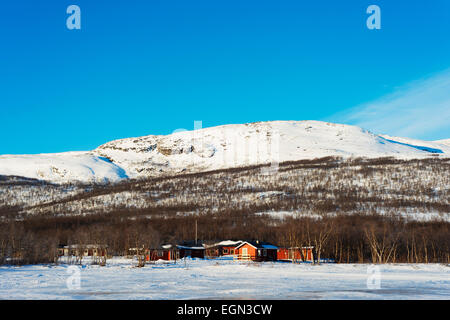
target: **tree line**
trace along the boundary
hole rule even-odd
[[[267,241],[282,247],[314,246],[316,257],[332,259],[339,263],[450,263],[450,223],[441,221],[427,222],[414,222],[377,215],[353,215],[317,218],[305,217],[288,217],[282,220],[268,216],[257,216],[244,211],[230,211],[222,215],[206,214],[164,218],[154,218],[134,217],[133,212],[125,210],[111,214],[69,217],[34,217],[20,221],[12,220],[0,223],[0,264],[22,264],[53,263],[57,262],[58,246],[74,244],[83,245],[91,244],[108,245],[108,255],[126,255],[129,248],[145,247],[154,248],[166,243],[176,244],[182,241],[194,239],[194,226],[197,221],[199,239],[205,243],[213,243],[224,239],[241,240],[256,240]]]

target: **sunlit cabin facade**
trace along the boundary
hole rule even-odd
[[[256,261],[260,262],[261,261],[277,261],[277,253],[278,247],[272,244],[267,242],[262,242],[257,240],[255,241],[245,241],[235,248],[236,259],[241,260]]]
[[[170,245],[163,245],[158,248],[151,249],[147,249],[146,252],[146,261],[159,261],[157,260],[174,261],[180,259],[180,252],[178,248],[176,248],[169,244]]]

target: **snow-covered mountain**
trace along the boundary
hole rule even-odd
[[[265,164],[331,156],[376,158],[390,156],[403,159],[422,158],[431,156],[448,157],[450,153],[450,140],[432,141],[424,141],[375,134],[355,126],[313,121],[273,121],[244,124],[234,124],[175,133],[168,135],[155,135],[111,141],[91,151],[33,155],[0,155],[0,175],[13,175],[58,182],[80,181],[85,182],[115,182],[123,179],[169,175],[185,172],[195,172],[260,164]]]
[[[450,139],[445,139],[441,140],[438,140],[434,141],[435,143],[442,144],[448,146],[450,146]]]

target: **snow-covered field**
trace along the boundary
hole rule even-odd
[[[18,267],[0,267],[0,299],[186,299],[353,299],[450,299],[450,266],[439,264],[398,264],[378,265],[380,283],[377,290],[377,270],[366,264],[323,264],[319,265],[282,263],[248,263],[229,260],[181,260],[176,263],[168,264],[157,263],[140,268],[135,267],[136,263],[129,259],[115,258],[108,260],[106,267],[88,264],[79,267],[80,287],[77,288],[76,273],[70,271],[76,267],[63,264],[57,266],[41,265]]]

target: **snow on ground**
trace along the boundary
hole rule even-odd
[[[309,212],[308,213],[304,213],[297,211],[266,211],[264,212],[258,212],[253,214],[260,216],[265,215],[272,217],[270,218],[273,218],[283,220],[288,217],[292,217],[299,218],[304,217],[311,218],[320,220],[324,217],[318,214],[314,214]]]
[[[437,264],[396,264],[378,265],[380,273],[380,289],[368,288],[367,283],[373,284],[369,277],[374,275],[368,264],[323,264],[319,265],[286,263],[280,262],[253,263],[228,260],[181,260],[174,264],[157,263],[140,268],[134,267],[136,263],[129,259],[116,258],[108,260],[107,266],[83,265],[80,269],[80,288],[69,289],[66,284],[67,279],[73,275],[68,273],[70,265],[62,264],[57,266],[41,265],[18,267],[4,266],[0,268],[0,299],[159,299],[339,299],[450,299],[450,266]]]

